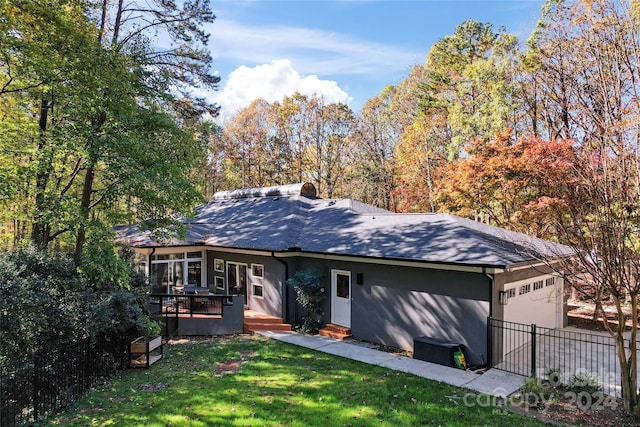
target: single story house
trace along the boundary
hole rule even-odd
[[[150,232],[131,225],[117,228],[120,240],[132,246],[144,259],[144,269],[163,290],[183,285],[205,287],[214,293],[243,295],[245,308],[279,317],[290,324],[300,317],[294,290],[285,283],[296,271],[313,269],[322,273],[327,297],[323,322],[349,328],[354,338],[412,351],[415,337],[426,337],[463,344],[467,363],[484,366],[487,358],[487,317],[554,328],[565,326],[563,279],[542,261],[565,251],[560,245],[452,215],[436,213],[403,214],[390,212],[349,199],[320,199],[313,184],[305,183],[216,193],[212,201],[197,208],[197,215],[186,223],[186,238],[163,241],[155,240]]]

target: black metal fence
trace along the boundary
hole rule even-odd
[[[552,374],[557,376],[562,383],[567,384],[573,380],[584,381],[589,377],[597,380],[605,394],[621,397],[621,377],[614,338],[605,333],[588,333],[539,327],[534,324],[528,325],[488,318],[488,340],[490,355],[489,359],[491,367],[526,376],[544,378]],[[624,345],[628,348],[628,342]]]
[[[0,364],[0,426],[5,427],[22,426],[41,421],[63,410],[84,394],[94,385],[128,367],[128,346],[125,340],[114,341],[103,340],[93,343],[88,340],[70,345],[61,350],[54,350],[36,355],[25,355],[20,361],[19,366],[10,367]]]

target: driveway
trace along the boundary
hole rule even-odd
[[[556,369],[560,371],[560,380],[567,385],[574,375],[585,374],[596,378],[606,394],[621,397],[620,374],[614,340],[607,332],[589,331],[573,327],[569,327],[555,330],[539,328],[536,335],[536,376],[546,379],[549,369]],[[517,374],[530,376],[532,368],[532,351],[533,343],[530,338],[530,334],[526,333],[528,342],[519,346],[505,355],[503,361],[493,367]]]

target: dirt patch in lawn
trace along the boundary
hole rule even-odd
[[[244,350],[240,352],[240,359],[227,360],[219,363],[214,371],[215,374],[218,375],[231,374],[236,372],[240,369],[241,365],[254,356],[253,352],[248,350]]]
[[[221,375],[225,374],[234,373],[239,369],[243,362],[243,360],[239,359],[237,360],[229,360],[220,362],[214,371],[215,375]]]

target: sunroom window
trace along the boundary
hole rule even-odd
[[[202,283],[202,252],[197,252],[192,252],[173,253],[163,254],[156,254],[152,257],[150,277],[154,292],[172,293],[177,288],[182,288],[185,286],[200,287]]]

